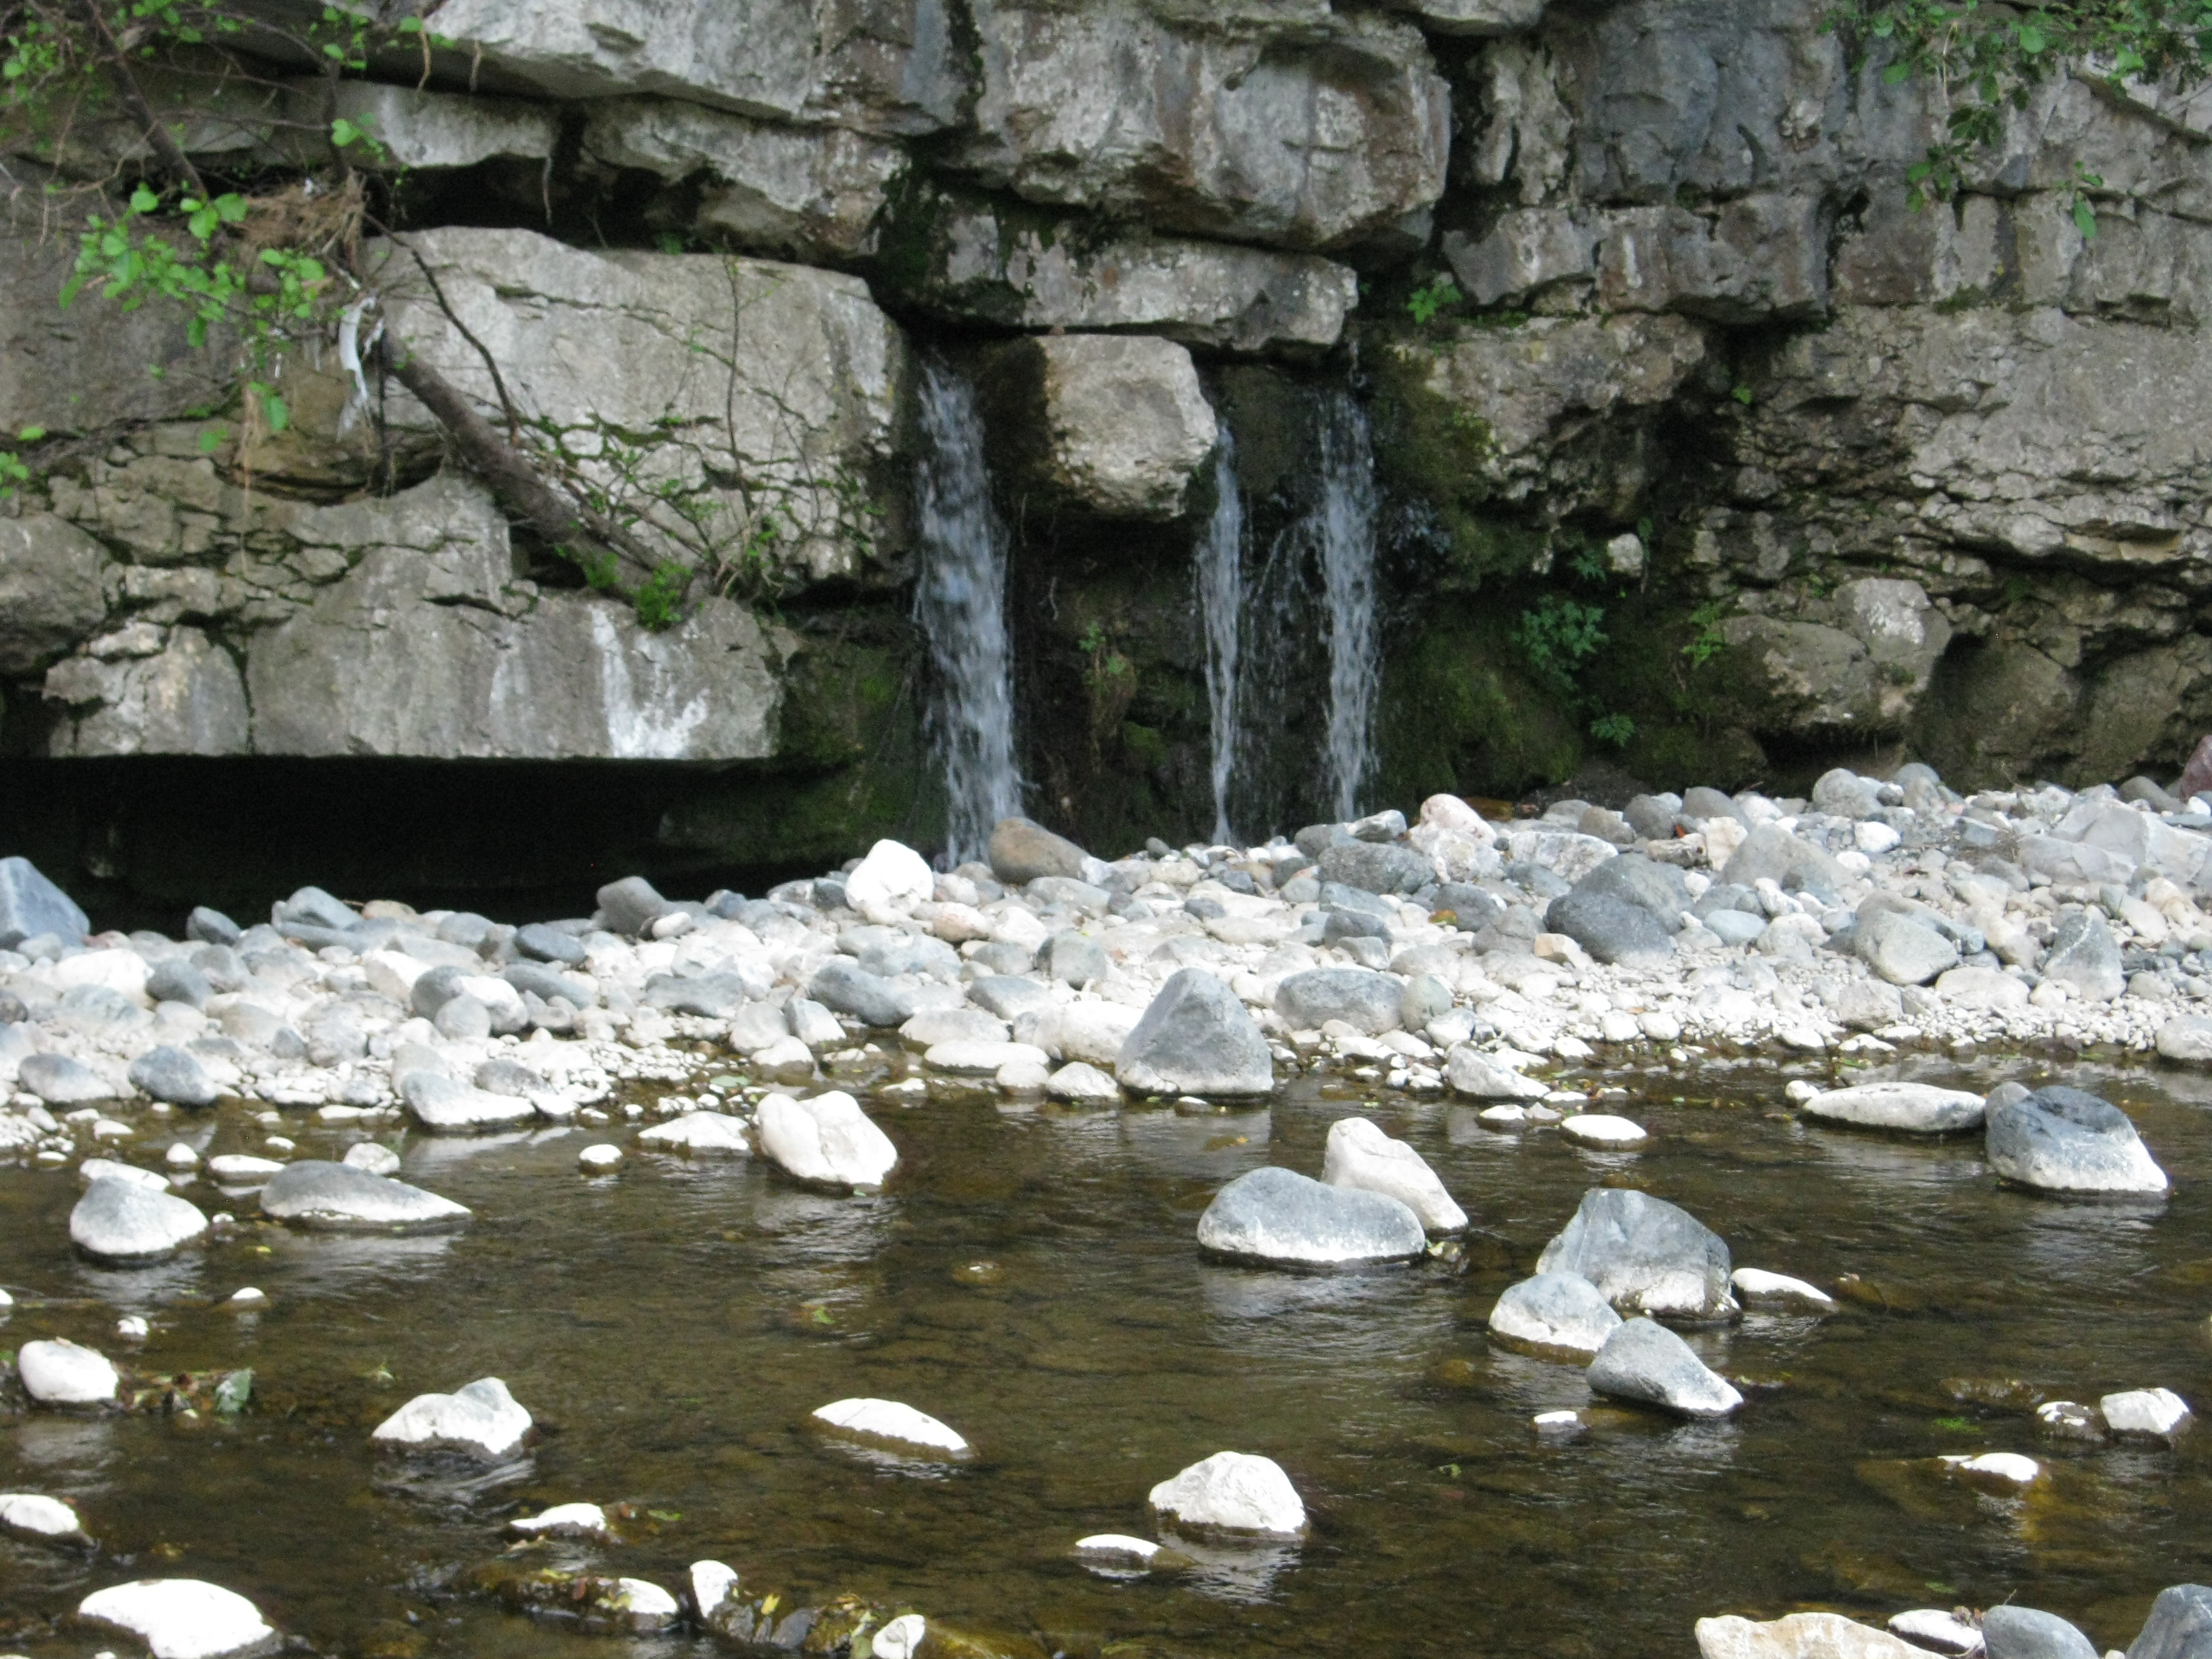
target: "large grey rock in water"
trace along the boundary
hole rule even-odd
[[[2120,947],[2102,916],[2094,910],[2084,909],[2060,918],[2053,930],[2050,947],[2039,968],[2042,978],[2065,983],[2083,999],[2108,1001],[2120,995],[2127,988]]]
[[[0,860],[0,944],[52,933],[68,945],[81,945],[89,930],[88,919],[82,909],[27,859],[13,856]]]
[[[1710,1320],[1733,1315],[1737,1310],[1729,1289],[1731,1262],[1728,1245],[1715,1233],[1677,1206],[1633,1189],[1605,1188],[1589,1190],[1566,1227],[1549,1243],[1537,1261],[1539,1273],[1559,1271],[1579,1273],[1622,1312]]]
[[[535,1107],[527,1100],[494,1094],[435,1072],[417,1069],[408,1073],[398,1090],[415,1119],[433,1133],[471,1133],[514,1127],[536,1118]]]
[[[1915,1133],[1947,1133],[1981,1126],[1984,1114],[1983,1097],[1968,1092],[1909,1081],[1887,1081],[1822,1091],[1805,1100],[1799,1109],[1808,1116],[1836,1122]]]
[[[1595,1286],[1577,1273],[1549,1271],[1517,1282],[1503,1292],[1487,1320],[1492,1336],[1512,1346],[1594,1356],[1623,1321]]]
[[[462,1451],[482,1458],[500,1459],[520,1447],[534,1424],[530,1413],[515,1401],[501,1378],[485,1377],[471,1382],[451,1395],[428,1394],[416,1396],[373,1431],[372,1440],[407,1449]]]
[[[2157,1596],[2145,1625],[2128,1652],[2128,1659],[2212,1659],[2212,1588],[2195,1583],[2168,1587]]]
[[[1296,1030],[1316,1030],[1330,1019],[1342,1019],[1370,1036],[1397,1029],[1401,1022],[1402,986],[1395,980],[1380,972],[1362,969],[1315,969],[1287,975],[1279,983],[1274,1001],[1276,1012]]]
[[[2125,1113],[2094,1096],[2070,1088],[2052,1085],[2025,1097],[1989,1107],[1986,1153],[1990,1167],[2002,1178],[2044,1191],[2075,1194],[2155,1194],[2167,1190],[2168,1178],[2151,1158]]]
[[[1122,1044],[1115,1063],[1116,1076],[1124,1087],[1143,1092],[1248,1097],[1271,1093],[1274,1085],[1273,1060],[1265,1036],[1237,997],[1226,985],[1200,968],[1185,968],[1169,978]]]
[[[139,1056],[128,1069],[131,1084],[155,1099],[172,1104],[199,1109],[213,1104],[221,1094],[218,1087],[194,1055],[179,1048],[164,1043]]]
[[[1398,1200],[1380,1194],[1328,1186],[1288,1170],[1270,1166],[1247,1172],[1224,1185],[1202,1215],[1196,1235],[1201,1248],[1218,1254],[1279,1265],[1322,1267],[1406,1259],[1424,1252],[1427,1236],[1418,1216]]]
[[[1589,1382],[1594,1392],[1611,1397],[1653,1405],[1681,1416],[1718,1419],[1740,1408],[1743,1399],[1735,1389],[1704,1364],[1680,1336],[1646,1317],[1625,1322],[1607,1338],[1588,1370]]]
[[[186,1200],[127,1180],[110,1177],[94,1181],[73,1208],[69,1220],[71,1240],[88,1255],[106,1261],[147,1261],[168,1255],[205,1232],[209,1224],[204,1215]]]
[[[1410,846],[1356,840],[1324,848],[1319,860],[1318,879],[1376,894],[1412,894],[1436,883],[1435,866],[1426,856]]]
[[[1547,929],[1570,936],[1598,962],[1635,966],[1656,966],[1667,961],[1674,952],[1668,933],[1652,912],[1638,903],[1579,888],[1552,902],[1545,915]],[[1597,867],[1600,872],[1620,859]]]
[[[824,963],[810,982],[807,996],[834,1012],[848,1015],[872,1027],[896,1028],[915,1014],[911,994],[845,958],[836,957]]]
[[[1050,876],[1081,879],[1089,856],[1080,846],[1024,817],[1012,817],[999,820],[989,838],[988,858],[993,874],[999,881],[1010,886],[1022,886],[1038,878]]]
[[[317,1160],[294,1162],[270,1177],[261,1194],[262,1211],[274,1218],[311,1229],[410,1231],[457,1224],[468,1219],[471,1212],[464,1206],[408,1184],[351,1165]]]
[[[1986,1659],[2100,1659],[2099,1650],[2085,1634],[2066,1620],[2048,1612],[2008,1604],[2001,1604],[1984,1611],[1981,1624]]]
[[[1436,1175],[1413,1146],[1392,1138],[1367,1118],[1346,1117],[1332,1124],[1327,1140],[1322,1178],[1326,1184],[1384,1194],[1406,1204],[1434,1232],[1455,1232],[1468,1224],[1466,1212],[1453,1200]]]

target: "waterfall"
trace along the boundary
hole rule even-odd
[[[923,366],[920,406],[923,443],[916,491],[922,569],[915,599],[915,617],[929,646],[936,672],[926,722],[943,769],[948,800],[948,848],[954,862],[984,857],[991,830],[1000,819],[1021,811],[1019,781],[1014,761],[1011,644],[1005,615],[1009,538],[992,505],[982,428],[970,387],[945,366],[931,361]]]
[[[1372,722],[1380,675],[1375,580],[1376,507],[1370,429],[1365,416],[1347,392],[1332,395],[1322,416],[1317,527],[1328,628],[1329,690],[1325,773],[1335,816],[1346,819],[1357,816],[1359,788],[1373,768]]]
[[[1231,842],[1227,799],[1238,745],[1239,627],[1244,601],[1243,557],[1244,513],[1235,465],[1233,440],[1224,425],[1215,458],[1215,507],[1197,551],[1194,569],[1198,601],[1206,635],[1206,676],[1211,718],[1211,775],[1216,817],[1212,836],[1217,844]]]

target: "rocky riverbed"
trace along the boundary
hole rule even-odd
[[[1412,1617],[1461,1641],[1586,1652],[1818,1653],[1836,1630],[1696,1620],[1832,1607],[1935,1644],[1953,1607],[2048,1606],[2118,1646],[2194,1558],[2179,1541],[2207,1494],[2186,1425],[2203,1358],[2201,1077],[2212,921],[2196,904],[2212,815],[2151,785],[1959,798],[1911,767],[1890,781],[1830,773],[1805,802],[1695,791],[1492,824],[1452,797],[1255,848],[1163,847],[1109,863],[1018,819],[1000,826],[988,862],[944,874],[889,842],[834,876],[690,903],[617,881],[591,917],[514,927],[302,890],[252,926],[196,911],[180,939],[103,933],[21,860],[0,868],[0,1055],[15,1090],[0,1124],[11,1417],[0,1642],[46,1659],[137,1632],[155,1650],[230,1652],[289,1634],[326,1651],[479,1652],[662,1631],[851,1652],[1330,1651]],[[1474,1551],[1521,1579],[1453,1591]],[[223,1589],[148,1591],[149,1613],[112,1593],[142,1579]],[[1652,1535],[1686,1554],[1643,1585]]]

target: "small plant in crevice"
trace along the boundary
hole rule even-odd
[[[1680,648],[1680,654],[1688,659],[1692,668],[1700,668],[1719,653],[1725,641],[1720,624],[1730,607],[1727,599],[1712,599],[1698,607],[1691,613],[1690,621],[1694,630],[1691,640]]]
[[[1077,644],[1085,661],[1080,676],[1088,696],[1091,744],[1096,752],[1106,733],[1118,730],[1136,695],[1138,676],[1133,663],[1113,646],[1110,632],[1103,622],[1094,618],[1078,638]]]
[[[1406,309],[1416,325],[1427,328],[1442,312],[1462,302],[1464,296],[1449,274],[1440,273],[1412,291],[1406,301]]]
[[[1617,749],[1624,749],[1633,740],[1637,728],[1632,717],[1624,713],[1602,714],[1591,721],[1588,729],[1592,737]]]
[[[1523,612],[1514,629],[1513,636],[1533,677],[1564,700],[1578,700],[1577,680],[1582,670],[1606,643],[1603,606],[1552,591]]]

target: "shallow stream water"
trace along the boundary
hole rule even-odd
[[[1691,1655],[1697,1617],[1830,1606],[1875,1621],[1904,1607],[2020,1601],[2074,1618],[2104,1647],[2125,1645],[2160,1587],[2212,1577],[2212,1429],[2165,1447],[2052,1445],[1996,1380],[2092,1403],[2105,1391],[2163,1385],[2212,1408],[2212,1085],[2176,1073],[1996,1060],[1905,1070],[1985,1090],[2008,1075],[2100,1087],[2130,1110],[2177,1188],[2162,1209],[2055,1202],[1996,1187],[1971,1139],[1922,1145],[1808,1127],[1789,1115],[1771,1065],[1608,1073],[1656,1141],[1639,1154],[1580,1152],[1553,1133],[1491,1133],[1470,1109],[1304,1079],[1261,1113],[1015,1109],[979,1093],[872,1106],[903,1159],[881,1197],[832,1199],[785,1186],[757,1160],[696,1164],[635,1153],[613,1179],[575,1173],[586,1130],[482,1140],[404,1139],[404,1177],[472,1206],[477,1221],[453,1237],[348,1240],[258,1227],[161,1267],[108,1271],[71,1255],[70,1173],[0,1170],[0,1279],[19,1298],[0,1345],[68,1334],[144,1373],[252,1367],[256,1405],[239,1419],[33,1413],[0,1401],[0,1486],[70,1498],[103,1546],[94,1558],[0,1540],[0,1650],[78,1659],[116,1640],[57,1620],[91,1588],[143,1575],[203,1577],[248,1595],[278,1628],[326,1653],[439,1656],[704,1654],[705,1638],[593,1636],[459,1593],[458,1573],[501,1553],[506,1519],[571,1499],[635,1505],[622,1542],[545,1552],[678,1588],[689,1562],[713,1556],[798,1603],[848,1590],[990,1638],[1001,1653]],[[1605,1410],[1578,1443],[1538,1444],[1532,1413],[1589,1403],[1581,1371],[1492,1348],[1481,1320],[1594,1184],[1631,1182],[1683,1205],[1727,1238],[1737,1262],[1851,1287],[1844,1311],[1826,1320],[1760,1315],[1691,1338],[1712,1365],[1758,1383],[1739,1418],[1715,1426]],[[1475,1219],[1462,1262],[1310,1277],[1209,1263],[1193,1243],[1197,1214],[1224,1180],[1267,1161],[1317,1174],[1328,1123],[1358,1109],[1416,1145]],[[1182,1573],[1108,1579],[1069,1559],[1075,1539],[1102,1531],[1155,1534],[1144,1503],[1152,1484],[1223,1448],[1273,1456],[1304,1495],[1315,1525],[1301,1546],[1223,1554]],[[528,1459],[489,1472],[380,1455],[368,1431],[407,1397],[496,1374],[548,1431]],[[962,1431],[979,1456],[955,1468],[861,1455],[805,1429],[812,1407],[854,1394],[902,1400]],[[1943,1452],[2027,1450],[2049,1471],[2024,1497],[1994,1497],[1936,1471]],[[204,1152],[256,1151],[264,1130],[243,1113],[196,1125]],[[299,1129],[301,1156],[334,1156],[358,1133]],[[221,1305],[247,1283],[270,1297],[258,1315]],[[124,1312],[153,1320],[143,1344],[113,1336]],[[191,1188],[204,1208],[254,1209]]]

